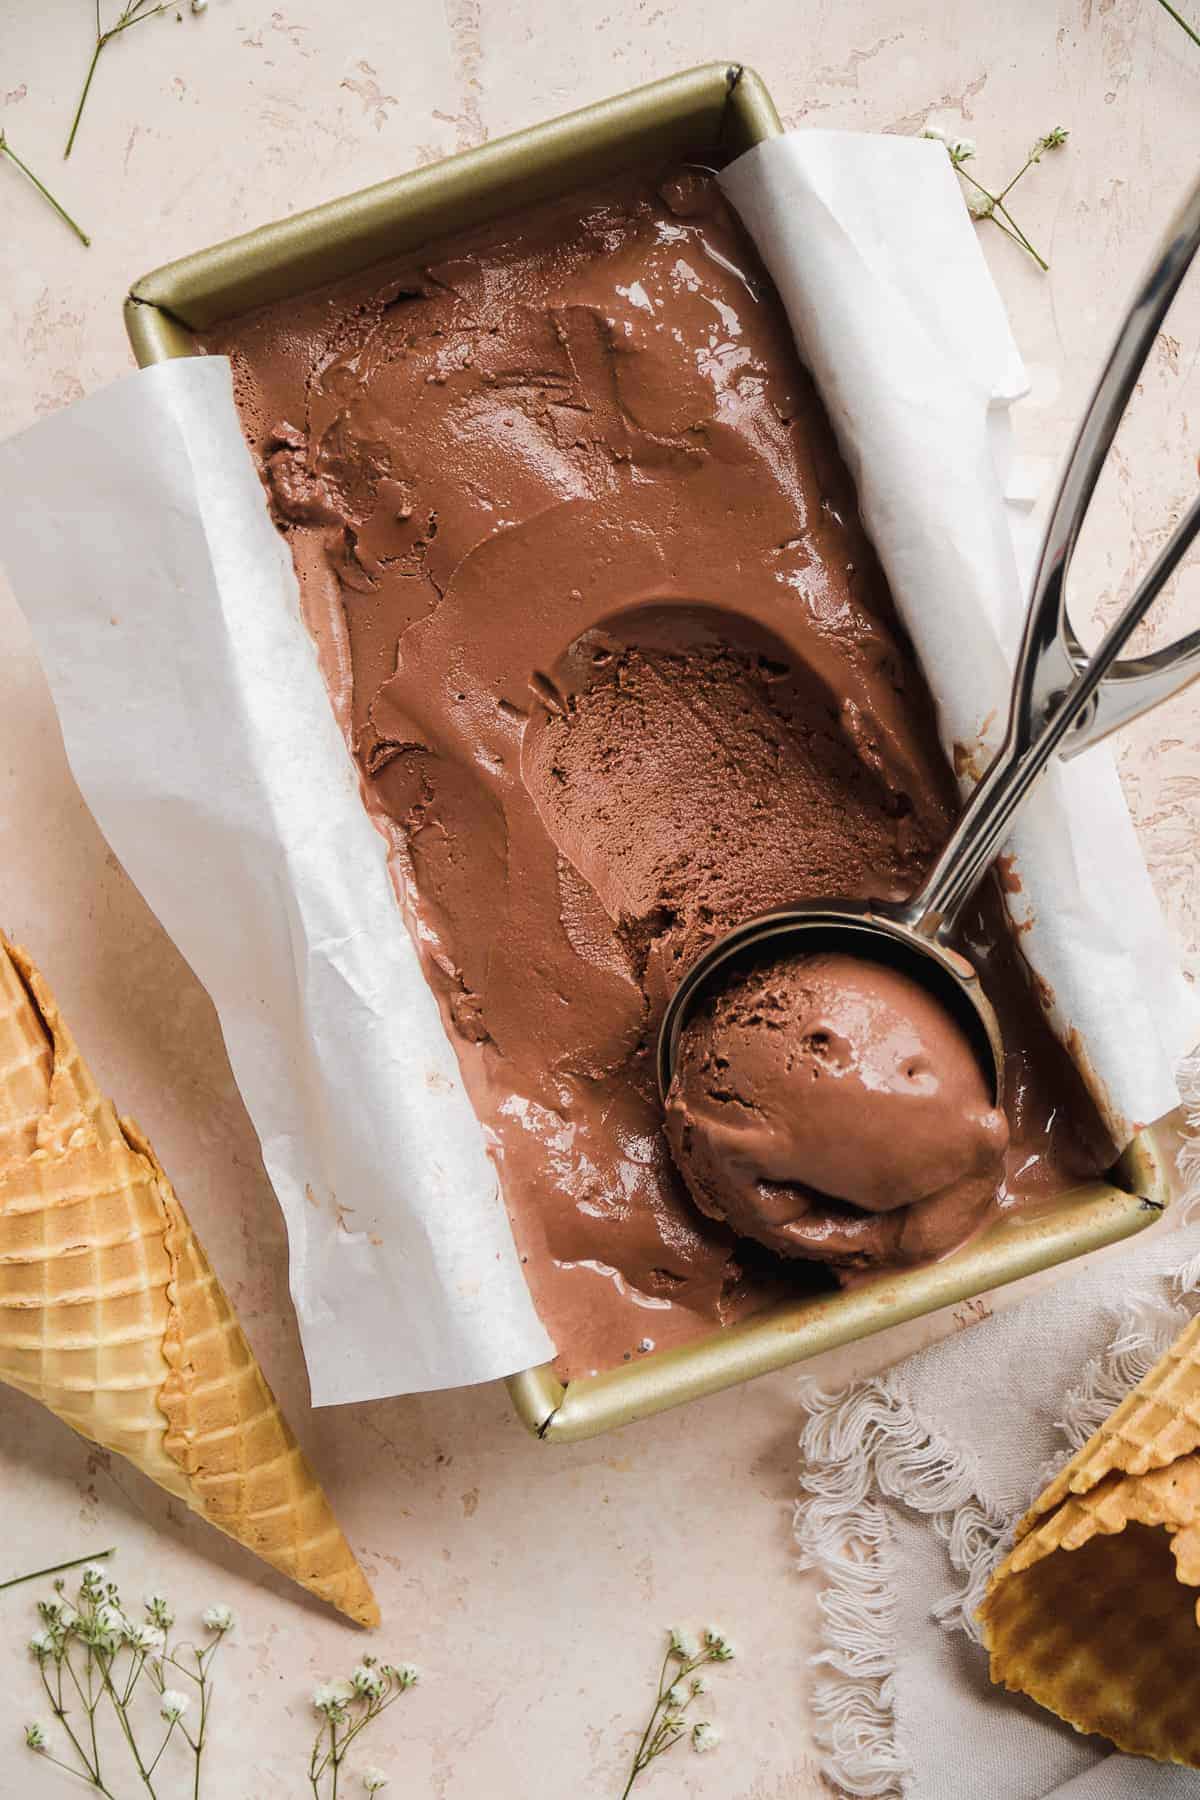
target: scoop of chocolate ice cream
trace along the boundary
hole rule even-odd
[[[666,1111],[666,1131],[673,1155],[699,1208],[780,1254],[851,1267],[936,1258],[960,1244],[982,1224],[995,1204],[1010,1133],[969,1039],[935,995],[907,975],[882,963],[831,952],[797,955],[743,969],[701,1003],[682,1034]]]

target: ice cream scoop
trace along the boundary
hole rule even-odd
[[[748,921],[716,941],[683,977],[666,1008],[658,1040],[658,1077],[664,1102],[669,1098],[677,1056],[689,1019],[711,987],[746,955],[770,953],[784,960],[817,948],[870,957],[885,954],[939,994],[968,1035],[991,1051],[992,1097],[1000,1102],[1004,1048],[996,1016],[970,963],[946,945],[959,911],[993,862],[1023,804],[1052,758],[1073,756],[1172,695],[1200,675],[1200,630],[1147,656],[1121,657],[1138,625],[1200,531],[1200,498],[1192,505],[1090,658],[1070,624],[1065,589],[1069,563],[1100,474],[1145,360],[1200,244],[1200,188],[1198,181],[1171,223],[1157,256],[1134,298],[1076,437],[1046,531],[1015,670],[1005,737],[930,874],[915,897],[902,904],[803,903]]]
[[[974,1044],[936,997],[902,971],[881,962],[834,951],[753,962],[704,998],[682,1033],[666,1110],[666,1133],[677,1164],[701,1210],[781,1254],[848,1266],[937,1256],[963,1242],[990,1213],[1002,1174],[1010,1130]]]

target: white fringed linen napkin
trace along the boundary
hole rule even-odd
[[[1149,1370],[1200,1306],[1200,1139],[1190,1139],[1179,1161],[1185,1194],[1172,1210],[1176,1218],[1057,1285],[881,1375],[834,1393],[806,1381],[796,1533],[802,1568],[818,1572],[823,1624],[813,1700],[825,1777],[845,1795],[915,1800],[1198,1800],[1200,1773],[1112,1753],[1099,1738],[1083,1736],[1031,1703],[991,1686],[975,1619],[991,1571],[1010,1545],[1012,1526],[1054,1473]],[[1184,1074],[1193,1126],[1199,1123],[1200,1065]]]

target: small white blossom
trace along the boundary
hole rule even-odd
[[[104,1569],[98,1563],[90,1563],[84,1566],[81,1575],[81,1589],[87,1594],[94,1596],[100,1593],[104,1589],[106,1577]]]
[[[52,1626],[58,1624],[67,1608],[66,1603],[60,1598],[38,1601],[38,1613],[45,1623]]]
[[[145,1596],[144,1603],[146,1612],[155,1626],[165,1631],[175,1623],[175,1613],[164,1595],[156,1591]]]
[[[694,1697],[709,1692],[707,1683],[702,1677],[698,1676],[691,1681],[691,1691]]]
[[[935,124],[927,124],[921,134],[923,138],[943,143],[947,143],[947,134],[945,130]]]
[[[679,1629],[672,1629],[670,1636],[670,1645],[672,1653],[681,1660],[690,1660],[698,1654],[699,1647],[693,1634]]]
[[[341,1713],[345,1707],[354,1697],[354,1689],[348,1681],[337,1680],[320,1684],[314,1691],[312,1697],[312,1707],[329,1718]]]
[[[399,1666],[395,1672],[396,1678],[403,1689],[407,1689],[416,1685],[420,1679],[420,1668],[408,1663]]]
[[[124,1637],[130,1629],[129,1622],[119,1606],[106,1602],[98,1607],[95,1616],[97,1626],[106,1635],[118,1638]]]
[[[195,15],[203,14],[207,10],[208,0],[190,0],[190,10]]]
[[[32,1722],[25,1727],[25,1741],[28,1748],[35,1751],[41,1752],[46,1749],[48,1740],[43,1726],[37,1722]]]
[[[376,1793],[385,1787],[388,1783],[388,1777],[379,1768],[368,1768],[362,1772],[362,1783],[365,1790],[369,1793]]]
[[[350,1678],[351,1686],[357,1695],[375,1698],[382,1694],[385,1683],[385,1677],[379,1668],[371,1664],[363,1663],[355,1668]]]
[[[208,1608],[203,1615],[203,1625],[210,1631],[223,1635],[233,1628],[235,1621],[234,1614],[228,1605],[217,1604]]]
[[[685,1704],[685,1698],[683,1688],[676,1682],[669,1688],[665,1697],[668,1705],[673,1709],[679,1709]]]
[[[29,1649],[32,1655],[42,1662],[54,1652],[55,1644],[54,1639],[48,1631],[40,1630],[29,1641]]]
[[[189,1697],[175,1689],[164,1689],[160,1698],[160,1713],[163,1719],[172,1724],[180,1721],[190,1705]]]
[[[973,158],[976,154],[976,141],[968,137],[961,137],[950,142],[948,146],[952,160],[957,164]]]
[[[720,1629],[710,1626],[705,1630],[705,1641],[706,1645],[716,1660],[723,1661],[733,1659],[735,1652],[733,1646]]]
[[[706,1720],[698,1723],[693,1727],[692,1736],[692,1748],[698,1753],[704,1753],[716,1748],[720,1741],[721,1737],[719,1730]]]
[[[967,209],[972,218],[980,220],[990,217],[994,209],[994,202],[989,195],[974,191],[966,196]]]
[[[164,1631],[156,1627],[148,1625],[129,1625],[125,1633],[126,1640],[130,1647],[145,1654],[157,1653],[165,1647],[166,1640]]]

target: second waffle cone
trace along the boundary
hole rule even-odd
[[[1016,1546],[994,1574],[980,1616],[994,1681],[1026,1694],[1084,1732],[1101,1733],[1123,1751],[1200,1768],[1200,1377],[1200,1316],[1047,1487],[1017,1528]]]
[[[93,1080],[49,991],[27,955],[0,936],[0,1379],[36,1397],[82,1434],[125,1456],[192,1509],[360,1624],[378,1624],[379,1613],[369,1586],[284,1418],[165,1173],[134,1122],[118,1117]]]

